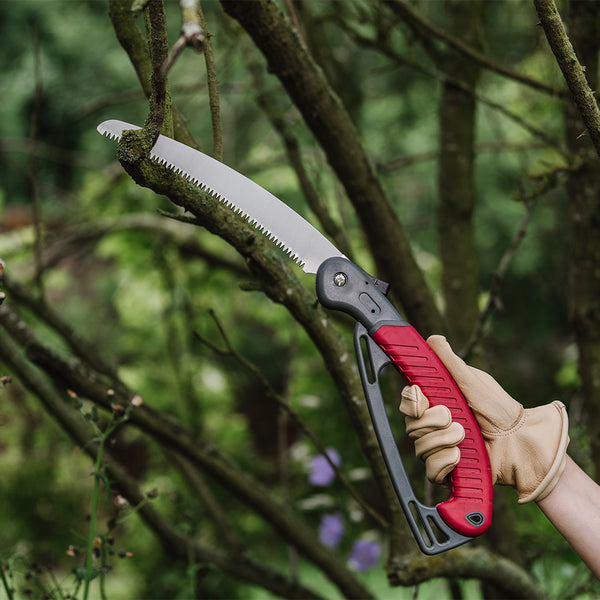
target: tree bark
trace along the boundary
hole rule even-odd
[[[587,430],[590,437],[593,461],[596,475],[600,474],[600,174],[598,158],[589,137],[585,134],[585,124],[580,110],[575,102],[567,102],[565,109],[566,135],[568,147],[574,163],[581,166],[569,176],[566,188],[568,196],[568,210],[570,229],[569,283],[568,290],[571,320],[579,352],[578,367],[586,417]],[[600,39],[598,35],[600,20],[600,5],[595,2],[571,2],[569,9],[569,29],[573,45],[583,64],[591,87],[597,90],[598,80],[598,54],[600,50]]]
[[[187,564],[194,562],[212,564],[230,576],[262,587],[284,597],[293,598],[321,598],[316,592],[282,576],[277,572],[243,555],[230,556],[188,538],[170,525],[157,511],[124,468],[107,454],[105,460],[106,467],[113,484],[132,506],[138,507],[138,512],[148,527],[156,536],[169,556],[176,557]],[[0,338],[0,359],[11,368],[21,381],[41,402],[47,412],[60,426],[67,435],[95,461],[97,456],[98,446],[93,433],[89,432],[83,419],[77,414],[34,366],[26,360],[18,344],[5,333]],[[7,311],[0,308],[0,321],[7,317]]]
[[[440,254],[443,272],[442,279],[446,319],[453,344],[459,349],[466,344],[478,319],[479,276],[473,226],[473,221],[476,203],[475,176],[475,140],[477,103],[474,96],[453,85],[452,80],[458,80],[471,90],[475,90],[480,71],[479,64],[452,51],[443,58],[444,70],[450,81],[444,84],[439,107],[440,135],[440,153],[439,157],[437,225]],[[450,34],[458,35],[473,48],[478,48],[481,44],[478,38],[482,23],[484,3],[477,1],[465,3],[448,2]]]
[[[277,76],[300,111],[307,125],[322,147],[332,168],[343,185],[361,221],[378,270],[377,276],[391,281],[396,296],[400,299],[409,320],[424,335],[444,331],[443,320],[412,253],[409,242],[397,216],[385,195],[374,168],[364,150],[357,131],[338,97],[314,62],[297,34],[271,0],[256,0],[252,2],[233,0],[223,0],[222,4],[226,12],[240,23],[266,57],[269,71]]]
[[[597,155],[600,156],[600,112],[595,95],[595,87],[592,82],[597,76],[597,70],[593,70],[589,61],[584,59],[582,64],[579,60],[563,24],[554,0],[534,0],[534,4],[542,26],[551,49],[555,56],[574,101],[580,113],[581,119],[595,148]],[[585,2],[584,4],[590,4],[591,8],[582,10],[594,12],[595,2]],[[588,25],[592,28],[597,28],[597,20],[592,20]],[[589,14],[593,19],[597,19],[595,15]],[[594,61],[593,56],[586,57]],[[581,46],[577,50],[582,51]]]

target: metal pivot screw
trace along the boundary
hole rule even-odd
[[[344,286],[347,282],[347,276],[344,272],[339,272],[334,275],[333,281],[336,286],[340,287]]]

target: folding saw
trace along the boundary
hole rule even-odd
[[[373,425],[390,477],[415,539],[425,554],[436,554],[460,545],[485,532],[491,524],[492,508],[492,486],[489,459],[479,427],[458,386],[437,356],[416,330],[403,319],[386,297],[387,286],[350,261],[326,238],[302,217],[269,192],[228,166],[192,148],[161,135],[151,150],[150,158],[168,167],[216,197],[245,218],[298,262],[306,273],[316,273],[316,294],[322,306],[347,313],[356,319],[354,342],[361,379]],[[387,365],[393,365],[409,384],[419,385],[432,406],[443,404],[449,408],[453,420],[462,423],[466,438],[459,444],[460,460],[450,475],[450,498],[434,506],[428,506],[418,501],[407,476],[387,416],[380,386],[380,374]],[[98,131],[112,139],[120,139],[123,131],[141,128],[121,121],[110,120],[98,125]]]

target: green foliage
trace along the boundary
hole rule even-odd
[[[174,419],[223,456],[300,517],[316,538],[321,516],[334,510],[344,514],[346,533],[336,555],[345,565],[353,541],[367,533],[386,546],[390,536],[337,478],[329,488],[317,489],[307,481],[311,458],[321,452],[302,425],[325,447],[335,447],[343,458],[341,470],[360,497],[386,517],[387,510],[340,394],[313,340],[285,307],[264,295],[254,269],[221,238],[200,227],[160,216],[159,210],[182,216],[168,199],[135,184],[115,161],[115,145],[97,135],[95,125],[111,116],[142,125],[148,109],[130,62],[117,42],[104,3],[69,0],[0,2],[0,35],[6,51],[0,56],[0,120],[0,251],[8,276],[25,284],[91,345],[119,379],[165,420]],[[1,454],[0,543],[5,588],[24,598],[33,587],[60,598],[60,591],[96,598],[266,598],[270,592],[195,557],[191,546],[180,556],[151,532],[141,508],[148,504],[185,539],[235,558],[238,542],[252,558],[330,598],[342,597],[322,572],[302,557],[261,514],[210,473],[197,471],[195,481],[160,438],[142,434],[130,423],[117,429],[105,406],[92,410],[89,397],[78,400],[78,423],[104,445],[95,465],[48,416],[47,410],[17,379],[0,389]],[[501,309],[486,326],[486,349],[496,377],[528,406],[571,395],[579,385],[565,296],[566,254],[564,155],[514,117],[518,116],[551,138],[562,139],[563,101],[486,70],[481,77],[475,146],[477,206],[473,224],[482,299],[487,299],[491,279],[525,214],[524,198],[535,195],[535,207],[523,241],[501,282]],[[438,66],[420,33],[376,3],[300,2],[296,7],[307,45],[345,104],[390,201],[410,239],[412,250],[438,305],[444,306],[436,224],[440,84]],[[357,262],[371,271],[374,265],[363,227],[317,142],[277,80],[268,74],[260,52],[215,0],[203,2],[219,77],[225,159],[319,226],[315,210],[308,205],[283,141],[256,99],[268,94],[296,143],[308,177],[331,216],[347,230]],[[489,3],[483,34],[486,56],[554,86],[562,81],[528,4],[513,1]],[[580,564],[541,515],[520,508],[514,512],[517,551],[526,555],[526,567],[549,597],[585,597],[592,589]],[[169,72],[173,100],[202,149],[210,152],[213,138],[202,58],[187,48]],[[25,302],[14,307],[40,340],[65,356],[77,352]],[[113,456],[145,495],[139,506],[117,506],[121,494],[103,461]],[[355,576],[378,598],[413,598],[413,590],[389,591],[381,559],[378,569]],[[45,270],[38,279],[33,186],[38,189]],[[434,580],[420,586],[418,597],[454,598],[446,580]],[[444,3],[416,2],[420,15],[445,26]],[[165,2],[171,46],[180,33],[179,3]],[[410,443],[399,441],[410,474],[421,474]],[[73,407],[75,392],[58,376],[52,381],[66,403]],[[460,582],[464,599],[482,597],[476,582]],[[389,384],[390,414],[394,421],[400,382]],[[350,351],[351,322],[333,320]],[[121,392],[105,386],[109,401]],[[585,433],[580,434],[582,454],[587,454]],[[9,364],[0,363],[0,376],[9,372]],[[110,380],[105,371],[94,382]],[[312,279],[302,281],[312,294]],[[238,541],[225,540],[232,529]]]

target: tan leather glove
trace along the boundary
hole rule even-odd
[[[521,503],[541,500],[551,492],[564,469],[568,442],[568,418],[564,404],[558,401],[536,408],[526,409],[509,395],[503,389],[489,374],[469,366],[455,354],[443,336],[432,336],[427,341],[451,374],[463,393],[479,424],[490,459],[493,483],[512,486],[517,492]],[[406,415],[407,431],[415,440],[416,455],[425,460],[428,479],[440,483],[459,461],[459,450],[456,446],[465,435],[456,432],[463,427],[457,423],[450,423],[450,412],[439,406],[428,408],[429,403],[417,385],[403,389],[400,410]]]

